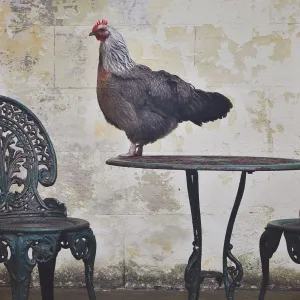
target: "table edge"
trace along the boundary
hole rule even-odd
[[[256,165],[248,166],[244,165],[234,166],[229,166],[231,165],[226,166],[214,165],[216,166],[208,165],[198,165],[188,166],[181,164],[175,164],[167,166],[162,163],[145,163],[130,161],[122,160],[118,160],[114,158],[106,160],[106,164],[112,166],[132,168],[147,169],[173,170],[184,170],[219,171],[244,171],[249,172],[272,171],[293,171],[300,170],[300,163],[288,164],[288,163],[284,164],[268,165],[269,166],[263,165]]]

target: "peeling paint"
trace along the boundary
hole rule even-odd
[[[181,74],[184,76],[186,75],[186,70],[184,66],[182,57],[181,53],[177,50],[170,50],[164,49],[161,45],[157,44],[152,46],[152,51],[153,55],[156,59],[149,61],[146,59],[143,60],[143,63],[148,65],[150,63],[152,69],[156,70],[160,70],[163,66],[162,67],[161,61],[163,61],[163,65],[169,70],[169,72]]]
[[[284,133],[284,129],[283,125],[279,124],[276,124],[276,127],[277,133],[281,134]]]
[[[26,87],[27,83],[36,84],[40,84],[40,87],[52,85],[53,81],[53,60],[54,54],[53,41],[54,43],[53,29],[36,25],[22,27],[22,31],[17,28],[21,27],[17,24],[13,26],[8,22],[13,12],[9,6],[1,4],[0,7],[0,33],[1,35],[0,50],[1,55],[0,60],[2,74],[4,74],[3,79],[6,88],[11,91],[15,90],[16,82],[18,83],[19,88]]]
[[[185,28],[183,27],[166,27],[165,30],[166,39],[169,40],[178,40],[178,38],[183,38],[186,33],[187,33]]]
[[[182,135],[177,135],[174,131],[174,135],[173,136],[175,139],[172,143],[175,151],[181,153],[179,152],[183,152],[183,148],[184,138]]]
[[[183,289],[183,276],[185,268],[184,264],[174,266],[171,270],[162,270],[152,267],[144,265],[145,266],[138,265],[132,261],[128,261],[126,271],[126,288],[151,288],[156,287],[171,288],[175,286]]]
[[[210,25],[196,27],[196,64],[199,75],[205,77],[209,82],[214,81],[224,84],[235,82],[240,83],[253,80],[252,76],[256,77],[261,71],[267,68],[255,61],[256,66],[252,64],[248,65],[247,60],[251,58],[256,58],[260,52],[265,47],[273,47],[272,53],[264,58],[276,62],[282,62],[291,56],[291,39],[282,36],[278,34],[265,35],[261,36],[254,32],[250,41],[242,44],[237,43],[226,34],[223,28]],[[250,70],[251,77],[247,74]],[[223,52],[226,57],[222,58]]]
[[[138,197],[139,201],[145,202],[148,209],[152,212],[158,212],[162,210],[166,210],[170,212],[177,211],[180,207],[174,193],[174,188],[172,185],[172,176],[170,172],[163,172],[158,173],[154,171],[148,170],[142,171],[142,176],[137,178],[138,180],[138,185],[134,191],[134,197]]]
[[[300,13],[299,6],[299,2],[296,0],[275,0],[272,6],[271,15],[273,20],[277,22],[286,23],[296,24],[299,19],[299,11]]]
[[[298,100],[300,96],[300,93],[299,92],[297,93],[286,91],[288,92],[284,92],[283,95],[284,101],[288,104],[294,105],[298,103]]]
[[[273,150],[273,136],[276,132],[271,126],[271,122],[269,118],[269,110],[272,105],[271,101],[265,93],[263,92],[252,91],[251,93],[255,94],[259,98],[258,103],[258,107],[255,108],[247,107],[247,110],[251,117],[252,126],[259,132],[265,132],[266,134],[268,145],[268,150],[271,151]],[[283,125],[278,124],[275,126],[279,126],[279,131],[281,130],[282,126]]]
[[[231,126],[234,124],[237,119],[238,115],[236,111],[236,110],[233,109],[228,116],[228,125]]]
[[[232,176],[224,175],[219,175],[219,177],[221,180],[223,185],[227,185],[231,183],[232,181]]]
[[[118,135],[118,132],[116,128],[111,125],[107,124],[107,123],[104,119],[100,120],[101,119],[97,120],[96,121],[94,125],[94,136],[97,138],[104,137],[110,137]]]
[[[192,132],[193,130],[193,126],[189,123],[188,122],[185,126],[185,130],[187,134],[193,133]]]
[[[211,130],[219,130],[221,125],[221,120],[219,119],[213,122],[210,122],[204,125],[206,129]]]
[[[151,16],[151,24],[156,24],[160,21],[161,17],[162,16],[158,13],[161,11],[165,8],[170,7],[168,6],[172,4],[172,0],[167,0],[163,1],[157,0],[149,0],[151,1],[147,1],[147,15]]]
[[[135,60],[157,70],[163,69],[191,82],[197,88],[221,91],[232,100],[234,107],[226,119],[206,124],[200,128],[188,122],[181,125],[166,138],[146,147],[144,153],[179,154],[199,149],[199,154],[217,152],[221,155],[238,154],[272,155],[283,154],[287,156],[300,155],[298,118],[300,91],[298,87],[299,70],[299,31],[300,13],[298,1],[254,1],[217,0],[203,5],[197,0],[143,0],[139,1],[103,0],[28,0],[24,1],[5,1],[0,3],[0,93],[17,98],[30,107],[40,118],[52,138],[58,157],[58,179],[54,187],[41,189],[41,195],[55,197],[67,204],[69,215],[86,219],[90,222],[98,241],[95,269],[95,288],[184,288],[184,272],[188,258],[192,251],[192,226],[184,172],[127,169],[106,166],[105,160],[128,150],[129,143],[124,133],[107,124],[98,106],[95,90],[99,43],[87,35],[97,19],[104,18],[121,31]],[[243,263],[245,275],[242,288],[259,287],[261,277],[258,246],[260,235],[268,221],[274,218],[291,217],[295,208],[297,175],[262,175],[258,173],[249,178],[249,188],[245,194],[234,232],[234,253]],[[225,239],[218,228],[226,226],[232,203],[233,188],[237,177],[232,174],[200,172],[200,194],[204,234],[203,265],[209,270],[221,269],[219,241]],[[68,252],[59,254],[56,276],[56,286],[84,286],[83,262],[76,262]],[[276,287],[299,287],[297,266],[291,265],[284,246],[274,256],[271,278]],[[9,284],[7,272],[1,267],[0,286]],[[203,289],[218,288],[213,280],[204,280]],[[279,182],[283,183],[289,192],[282,197]],[[33,275],[33,286],[38,286],[38,275],[36,269]]]
[[[141,255],[140,254],[140,253],[139,249],[137,245],[132,245],[131,247],[127,247],[126,250],[126,251],[129,255],[133,257]]]

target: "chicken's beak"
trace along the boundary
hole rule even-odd
[[[94,36],[96,34],[94,32],[90,32],[89,36]]]

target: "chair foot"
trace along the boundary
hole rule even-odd
[[[57,255],[53,255],[55,256],[47,262],[43,263],[38,263],[38,267],[40,282],[41,290],[42,300],[53,300],[54,298],[54,290],[53,292],[54,286],[54,275]]]
[[[85,276],[86,286],[88,294],[90,300],[96,300],[96,296],[95,293],[93,280],[94,274],[94,265],[96,253],[96,240],[94,235],[91,229],[83,231],[74,233],[69,233],[67,238],[68,242],[71,252],[75,259],[79,260],[83,260],[85,267]]]
[[[188,299],[191,300],[198,300],[199,296],[200,289],[200,285],[203,281],[204,279],[201,275],[201,249],[197,249],[195,246],[192,254],[189,259],[188,264],[185,271],[185,284],[186,288],[188,291]]]
[[[282,234],[283,231],[278,229],[271,229],[267,227],[265,231],[262,235],[260,239],[260,253],[262,268],[262,272],[263,276],[260,293],[259,296],[259,300],[264,300],[264,299],[267,289],[269,282],[269,261],[270,259],[276,251],[279,245]]]
[[[186,171],[186,175],[188,194],[190,204],[194,236],[193,251],[188,261],[184,276],[186,289],[188,290],[188,300],[198,300],[200,291],[200,285],[203,280],[203,276],[201,276],[201,269],[202,247],[202,237],[201,218],[200,209],[199,194],[198,171]]]

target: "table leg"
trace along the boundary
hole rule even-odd
[[[201,220],[199,198],[198,171],[192,170],[187,170],[186,173],[188,194],[190,203],[192,218],[194,237],[193,248],[193,252],[189,259],[188,264],[185,271],[185,277],[186,288],[188,291],[188,300],[197,300],[199,297],[200,286],[201,280],[201,266],[202,244],[202,239]]]
[[[243,171],[241,175],[239,186],[234,205],[231,213],[226,232],[223,251],[223,275],[226,294],[227,300],[234,300],[234,292],[236,288],[240,286],[240,282],[243,276],[243,269],[241,263],[237,259],[231,252],[233,246],[230,242],[235,221],[236,217],[243,195],[245,187],[246,179],[246,171]],[[236,266],[228,266],[228,258]],[[231,279],[230,281],[229,276]]]

